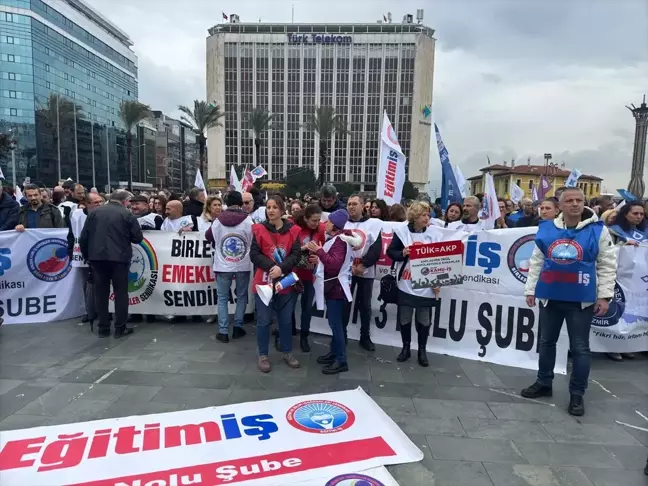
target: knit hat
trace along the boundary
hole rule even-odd
[[[330,214],[328,219],[336,228],[340,229],[344,229],[349,217],[347,211],[343,209],[339,209]]]
[[[226,206],[237,206],[241,207],[243,206],[243,202],[242,195],[240,192],[236,191],[230,191],[227,195],[225,199],[225,202]]]

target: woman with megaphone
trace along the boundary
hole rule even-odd
[[[253,236],[250,252],[250,258],[255,268],[252,290],[255,296],[255,303],[257,318],[256,328],[258,355],[258,368],[265,373],[271,372],[271,365],[268,357],[269,351],[270,327],[272,320],[276,317],[279,333],[279,339],[284,362],[291,368],[299,368],[299,362],[292,354],[292,316],[296,299],[296,293],[293,285],[299,280],[293,269],[301,259],[301,248],[299,238],[300,228],[283,218],[285,211],[285,203],[280,196],[272,196],[266,201],[266,221],[252,225]]]
[[[348,221],[349,216],[346,210],[340,209],[330,214],[326,226],[326,233],[329,238],[323,246],[318,241],[311,241],[306,247],[317,256],[319,260],[314,284],[315,290],[315,297],[318,309],[323,310],[326,303],[328,321],[332,332],[331,348],[328,353],[317,358],[317,363],[325,365],[322,371],[325,375],[349,371],[346,356],[343,320],[345,301],[352,302],[351,288],[352,268],[354,257],[353,248],[362,244],[362,239],[348,230],[343,229]]]

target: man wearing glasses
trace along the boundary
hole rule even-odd
[[[249,214],[253,213],[254,211],[254,200],[252,194],[248,192],[244,192],[242,195],[243,199],[243,210]]]

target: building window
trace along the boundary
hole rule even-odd
[[[49,89],[51,88],[51,83],[48,81],[46,81],[46,88]]]
[[[50,67],[47,63],[45,66],[45,68],[46,72],[50,72]]]
[[[516,182],[516,184],[519,188],[521,185],[521,179],[517,179]]]
[[[68,89],[66,87],[65,91],[65,95],[68,96],[70,95],[70,93]]]
[[[8,62],[15,62],[15,56],[11,54],[9,54],[8,57]]]
[[[6,21],[9,22],[13,22],[14,20],[13,14],[11,13],[6,13]]]
[[[529,190],[532,190],[534,186],[534,182],[535,181],[531,180],[529,182]]]
[[[47,47],[45,47],[45,52],[48,56],[50,53],[50,49]]]
[[[12,36],[7,36],[6,39],[8,44],[12,44],[16,43],[14,41],[14,37]]]
[[[17,98],[17,92],[12,90],[9,90],[9,97],[12,98]]]
[[[10,116],[17,116],[18,112],[17,114],[17,109],[13,108],[10,108]]]
[[[75,83],[75,79],[74,76],[70,76],[70,81],[73,83]]]
[[[11,80],[15,80],[16,78],[16,73],[8,73],[8,79]]]

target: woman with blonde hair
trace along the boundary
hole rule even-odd
[[[386,254],[394,261],[405,266],[405,271],[398,270],[398,303],[397,320],[400,325],[400,329],[403,347],[397,358],[398,363],[406,361],[412,356],[410,350],[412,321],[415,313],[415,325],[418,336],[418,365],[425,367],[429,366],[426,349],[431,324],[432,310],[439,292],[439,288],[413,288],[411,278],[406,275],[410,273],[409,260],[410,251],[413,246],[440,241],[442,237],[439,229],[434,226],[429,226],[430,214],[430,207],[427,203],[418,201],[411,204],[407,211],[407,218],[408,224],[394,228],[392,240]]]
[[[206,198],[201,216],[198,219],[199,231],[205,231],[210,228],[213,221],[218,218],[222,210],[223,203],[221,198],[217,196],[210,196]]]

